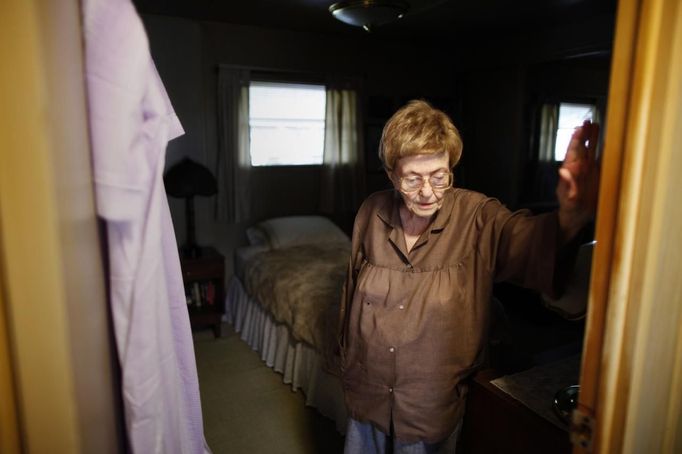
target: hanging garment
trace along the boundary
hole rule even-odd
[[[134,453],[199,453],[210,452],[204,439],[196,366],[177,248],[162,178],[167,142],[184,133],[152,61],[145,30],[130,0],[83,0],[86,57],[85,61],[97,209],[98,215],[106,221],[109,253],[110,299],[117,347],[122,373],[122,391],[128,440]]]

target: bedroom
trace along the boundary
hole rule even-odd
[[[185,17],[174,18],[141,8],[149,33],[153,52],[162,76],[188,134],[171,145],[168,156],[168,167],[186,155],[210,167],[215,149],[216,119],[215,66],[220,63],[298,74],[340,73],[361,78],[363,85],[363,107],[380,113],[362,124],[377,127],[389,112],[410,98],[423,97],[446,109],[462,130],[470,161],[464,161],[457,177],[459,184],[498,197],[511,207],[531,206],[545,210],[548,201],[545,193],[535,194],[524,183],[535,179],[537,168],[528,168],[527,154],[532,148],[533,117],[541,103],[565,97],[572,99],[590,97],[605,103],[609,56],[603,52],[610,45],[613,34],[612,16],[605,14],[607,26],[592,17],[567,40],[568,33],[536,39],[537,28],[525,27],[520,36],[507,29],[503,35],[469,40],[450,39],[433,51],[424,51],[419,43],[402,41],[398,38],[370,40],[364,35],[356,41],[349,37],[341,39],[321,33],[297,32],[246,25],[227,25]],[[319,187],[319,174],[312,168],[263,169],[254,198],[254,218],[239,224],[217,223],[211,220],[213,198],[196,198],[197,242],[218,248],[226,257],[225,279],[229,279],[233,273],[231,257],[235,249],[247,243],[245,229],[258,220],[292,214],[317,213],[317,198],[309,196]],[[457,55],[454,61],[445,65],[444,71],[427,72],[399,58],[412,48],[411,54],[430,55],[426,67],[442,65],[444,53]],[[341,63],[326,54],[323,49],[337,49],[348,42],[356,42],[364,50],[359,58],[347,50]],[[183,201],[171,199],[178,241],[186,238]],[[383,174],[368,168],[366,172],[366,193],[383,186]],[[346,232],[350,221],[348,213],[334,213],[335,220]],[[559,93],[551,93],[538,80],[551,81],[551,88],[560,87]],[[254,49],[244,45],[244,41],[262,44]],[[467,42],[469,50],[461,50],[456,42]],[[536,43],[530,51],[523,44],[530,41]],[[575,51],[583,58],[569,58]],[[285,197],[282,186],[292,190]],[[490,134],[491,124],[496,126],[495,134]],[[263,194],[270,196],[262,204]],[[365,145],[367,157],[371,146]]]
[[[365,164],[364,177],[366,187],[359,198],[386,186],[386,179],[376,157],[378,134],[386,119],[405,101],[415,98],[426,98],[449,113],[464,136],[465,152],[456,174],[457,184],[497,197],[512,208],[531,207],[540,211],[552,205],[553,187],[532,155],[537,152],[537,120],[544,102],[588,102],[605,111],[615,4],[611,2],[587,2],[574,10],[526,5],[525,9],[512,12],[501,8],[493,14],[482,7],[450,25],[461,11],[445,4],[418,13],[411,22],[391,24],[370,34],[337,22],[312,7],[298,11],[298,19],[273,5],[231,6],[230,10],[191,8],[139,1],[155,61],[187,134],[169,144],[167,169],[186,156],[208,167],[215,174],[216,153],[220,151],[218,124],[218,66],[252,70],[255,77],[297,82],[343,79],[358,88]],[[235,250],[248,244],[246,229],[259,221],[280,216],[322,214],[330,217],[349,234],[354,212],[346,207],[345,211],[320,212],[321,173],[320,166],[252,167],[248,218],[237,222],[215,221],[213,209],[218,197],[194,197],[197,243],[214,247],[225,257],[225,287],[229,290],[233,271]],[[515,343],[501,343],[497,361],[510,372],[580,352],[583,321],[565,322],[543,307],[537,296],[501,286],[498,291],[506,294],[504,304],[515,319]],[[178,242],[184,241],[186,226],[184,199],[169,197]],[[253,13],[271,7],[270,15]],[[438,22],[438,17],[447,15],[451,20]],[[536,303],[523,304],[529,298]]]
[[[387,186],[387,180],[376,156],[379,132],[390,115],[408,99],[425,98],[449,113],[463,135],[465,147],[462,161],[456,170],[457,185],[495,196],[512,208],[532,208],[539,212],[552,206],[556,163],[537,163],[538,118],[545,103],[575,102],[592,104],[605,113],[615,8],[614,2],[587,2],[574,9],[530,4],[513,13],[502,6],[494,14],[480,6],[465,19],[452,20],[462,12],[447,4],[433,5],[401,23],[390,24],[371,33],[336,22],[318,7],[298,5],[298,19],[276,5],[193,8],[140,1],[139,6],[149,35],[152,55],[187,134],[169,144],[166,169],[187,156],[216,173],[216,155],[221,149],[218,118],[226,118],[219,111],[219,71],[232,68],[250,70],[254,79],[290,82],[342,80],[357,89],[361,134],[365,188],[356,200]],[[197,243],[216,248],[225,258],[225,288],[229,294],[232,280],[235,252],[249,243],[245,230],[258,222],[282,216],[320,214],[329,217],[349,235],[355,210],[348,206],[332,211],[320,209],[324,166],[267,166],[250,168],[249,214],[237,222],[214,219],[214,207],[220,197],[194,197]],[[500,342],[494,353],[497,368],[511,373],[580,353],[584,320],[566,321],[544,308],[538,295],[499,285],[497,296],[503,300],[502,319],[513,318],[513,341]],[[169,197],[178,242],[182,244],[186,234],[185,200]],[[345,183],[344,190],[352,192],[353,184]],[[272,8],[269,14],[254,12]],[[252,339],[251,347],[261,344]]]
[[[246,68],[283,81],[340,79],[359,87],[358,106],[363,117],[359,122],[366,136],[360,140],[366,184],[362,196],[387,186],[375,152],[381,127],[388,117],[409,99],[424,98],[449,113],[465,138],[465,150],[457,184],[496,197],[512,208],[551,201],[553,196],[527,187],[533,161],[533,143],[539,107],[544,102],[591,101],[605,111],[615,7],[614,2],[597,0],[562,10],[561,3],[542,9],[535,2],[515,11],[501,9],[493,15],[483,6],[451,25],[438,16],[453,18],[461,13],[445,4],[417,13],[404,31],[398,22],[368,35],[319,13],[320,6],[311,7],[300,1],[295,14],[314,14],[320,25],[286,15],[286,8],[275,9],[268,15],[254,13],[271,5],[231,6],[225,9],[158,2],[137,2],[149,35],[152,53],[178,115],[182,120],[187,134],[170,143],[167,155],[167,169],[186,156],[206,166],[214,173],[218,141],[218,65]],[[295,214],[318,213],[318,200],[310,195],[319,190],[319,167],[313,166],[254,167],[249,207],[252,220]],[[243,233],[248,221],[237,223],[216,223],[213,218],[214,198],[197,197],[196,202],[196,238],[228,254],[246,240]],[[178,241],[185,236],[184,201],[169,197]],[[355,213],[328,213],[348,233]],[[276,21],[278,16],[291,19],[292,25]],[[197,20],[211,14],[223,14],[216,19]]]

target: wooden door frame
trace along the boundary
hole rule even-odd
[[[0,403],[0,452],[90,452],[115,453],[124,451],[124,444],[115,388],[113,346],[109,323],[102,254],[95,210],[86,108],[80,0],[53,2],[41,0],[3,0],[0,4],[0,191]]]
[[[74,381],[69,350],[65,294],[60,258],[56,205],[54,198],[54,175],[50,172],[52,144],[45,108],[50,105],[45,80],[47,68],[43,60],[37,4],[16,0],[3,3],[0,19],[0,54],[3,63],[0,77],[3,105],[0,111],[0,148],[2,152],[2,166],[0,170],[0,232],[3,301],[7,323],[6,338],[10,351],[8,360],[14,383],[13,399],[16,403],[14,438],[19,439],[22,452],[80,452],[74,392]]]
[[[620,0],[618,9],[607,114],[608,124],[605,138],[594,258],[581,378],[581,389],[575,423],[591,433],[591,446],[576,445],[574,453],[660,452],[671,452],[682,447],[681,423],[682,351],[680,284],[680,263],[682,259],[682,211],[679,207],[682,200],[679,181],[682,165],[677,155],[682,147],[682,8],[678,0]],[[670,397],[653,404],[646,393]],[[657,358],[652,375],[652,357]]]

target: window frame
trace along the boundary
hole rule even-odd
[[[295,85],[301,86],[305,85],[320,86],[324,87],[325,94],[328,88],[323,77],[314,74],[300,73],[285,73],[262,71],[252,72],[249,81],[249,91],[253,83],[270,84]],[[251,169],[276,169],[299,168],[321,168],[324,164],[323,160],[319,164],[315,163],[297,164],[275,164],[253,165],[251,159],[249,163]],[[251,136],[251,119],[249,114],[249,136]],[[251,144],[249,144],[249,158],[251,158]],[[325,116],[324,121],[326,130],[326,104],[325,107]],[[324,152],[324,138],[323,140],[323,154]]]
[[[601,117],[599,104],[593,99],[582,99],[578,100],[574,99],[562,99],[554,103],[558,107],[557,116],[557,124],[554,131],[554,140],[552,153],[553,159],[555,163],[562,163],[565,158],[565,152],[563,153],[564,157],[561,159],[557,159],[557,152],[558,134],[560,130],[561,110],[561,105],[570,105],[591,106],[593,109],[592,122],[601,122],[600,117]],[[580,126],[578,124],[574,127]]]

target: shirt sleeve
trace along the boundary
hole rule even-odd
[[[556,212],[537,215],[533,215],[527,210],[512,212],[495,199],[487,199],[480,210],[479,216],[483,237],[478,250],[490,264],[490,269],[495,281],[507,281],[557,297],[561,292],[575,258],[576,246],[573,241],[563,247],[560,243],[558,216]]]

